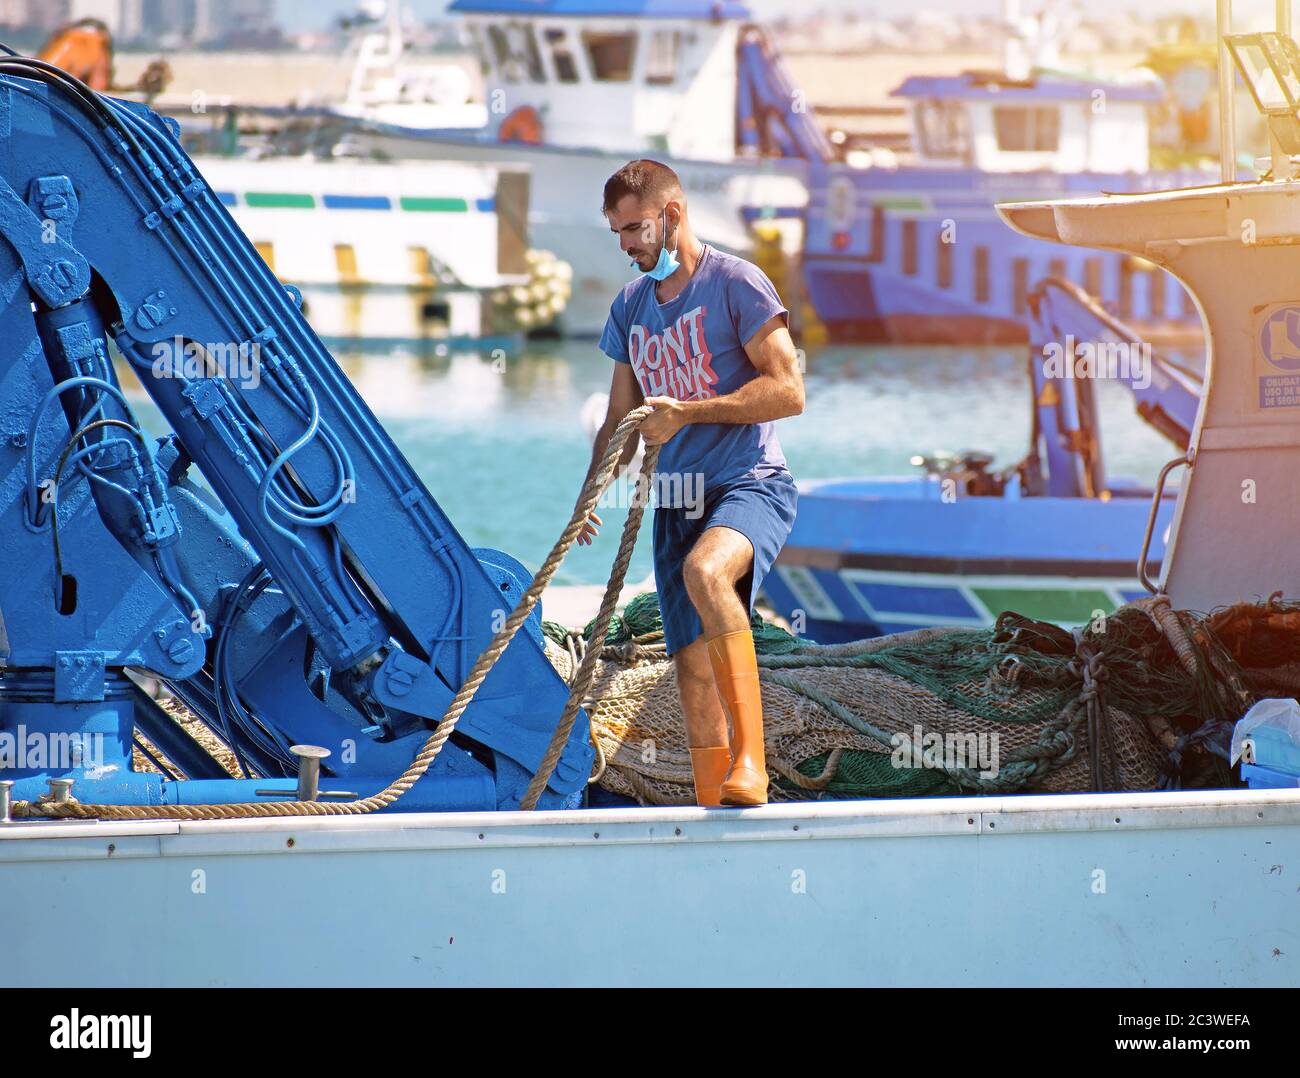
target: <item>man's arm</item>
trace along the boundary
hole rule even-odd
[[[630,363],[615,362],[606,416],[594,440],[592,457],[586,477],[589,481],[603,456],[614,431],[625,416],[643,402],[643,395]],[[620,460],[620,467],[625,467],[635,455],[638,445],[638,435],[634,431],[626,444]]]
[[[590,481],[605,453],[612,435],[619,424],[628,413],[643,402],[643,395],[630,363],[615,362],[605,419],[594,440],[591,460],[582,488]],[[589,545],[596,533],[596,529],[603,521],[593,512],[578,537],[579,545]],[[635,430],[628,439],[619,462],[619,471],[626,467],[635,455],[639,441],[639,433]]]
[[[782,315],[776,315],[763,324],[744,345],[746,354],[759,375],[731,393],[702,400],[681,401],[665,397],[646,397],[646,401],[657,409],[639,428],[647,444],[660,444],[667,441],[683,426],[693,423],[753,424],[802,414],[805,400],[803,381],[797,354]]]

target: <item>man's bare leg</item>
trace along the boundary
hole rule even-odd
[[[749,571],[753,563],[753,548],[748,538],[740,532],[724,526],[706,528],[688,555],[683,566],[683,578],[689,596],[701,620],[704,638],[708,639],[726,633],[750,628],[749,614],[736,589],[736,585]]]

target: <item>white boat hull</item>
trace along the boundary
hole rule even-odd
[[[11,897],[3,981],[20,986],[325,985],[1293,985],[1300,981],[1300,791],[1228,791],[784,804],[749,810],[602,809],[567,812],[366,816],[353,818],[187,823],[20,823],[0,828],[0,884]]]
[[[370,131],[353,136],[358,147],[376,150],[400,160],[429,158],[495,166],[526,166],[531,173],[529,232],[532,246],[550,251],[573,267],[573,291],[557,325],[569,336],[599,337],[616,293],[638,274],[621,251],[600,210],[605,181],[634,155],[630,153],[461,139],[403,135],[396,129],[391,133]],[[808,202],[803,163],[795,161],[698,161],[650,153],[678,172],[686,191],[693,228],[702,240],[741,256],[752,250],[752,237],[742,215],[747,206],[802,211]],[[802,246],[802,218],[774,218],[782,233],[783,251],[794,257]]]
[[[212,157],[198,159],[207,182],[280,279],[299,288],[313,329],[328,343],[350,346],[479,342],[509,336],[508,322],[493,318],[490,292],[531,282],[520,250],[517,266],[502,265],[502,215],[521,214],[520,208],[499,197],[500,174],[497,169],[454,162],[366,162],[279,158],[251,159]]]

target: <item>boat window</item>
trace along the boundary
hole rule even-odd
[[[1157,274],[1152,273],[1148,278],[1149,297],[1148,302],[1148,313],[1151,318],[1159,320],[1164,318],[1166,314],[1166,277],[1163,273]]]
[[[882,206],[874,205],[872,208],[870,234],[870,247],[867,258],[868,262],[882,262],[885,258],[885,245],[886,227],[885,212]]]
[[[1100,258],[1093,257],[1085,260],[1083,289],[1094,297],[1100,299],[1102,288],[1102,262]]]
[[[902,272],[910,277],[918,272],[918,253],[917,248],[918,224],[915,219],[907,219],[902,222],[902,239],[903,243],[902,262]]]
[[[1133,318],[1133,285],[1134,265],[1127,257],[1120,262],[1119,277],[1118,316],[1124,320]]]
[[[435,283],[433,261],[427,248],[422,246],[409,246],[407,249],[410,269],[420,285],[431,286]]]
[[[1013,277],[1013,309],[1016,316],[1022,316],[1028,312],[1029,264],[1026,258],[1014,258],[1012,265]]]
[[[951,289],[953,285],[953,243],[947,241],[942,231],[936,237],[936,286],[942,289]]]
[[[543,30],[546,45],[551,57],[557,79],[562,83],[575,83],[580,81],[576,58],[574,54],[567,29],[551,27]]]
[[[354,284],[359,281],[358,264],[355,249],[352,244],[334,244],[335,262],[340,284]]]
[[[468,24],[466,29],[471,50],[478,59],[482,70],[485,75],[490,73],[492,59],[481,28],[475,24]]]
[[[492,48],[493,59],[503,78],[507,77],[506,68],[511,62],[511,52],[503,27],[496,25],[486,27],[487,36]]]
[[[975,302],[980,303],[989,303],[991,296],[990,263],[990,253],[987,246],[980,245],[975,248],[974,255],[974,284]]]
[[[488,25],[487,31],[497,66],[503,81],[516,83],[527,81],[539,83],[545,80],[535,36],[531,24],[514,23],[503,25]]]
[[[617,33],[590,31],[583,31],[582,37],[590,62],[594,78],[599,81],[626,81],[630,80],[634,57],[635,35],[631,33]]]
[[[961,103],[938,100],[926,100],[918,103],[916,114],[918,135],[921,153],[929,158],[953,158],[966,159],[969,155],[970,141],[967,111]]]
[[[1059,110],[1053,106],[1018,107],[1012,106],[998,106],[993,109],[996,138],[1000,150],[1011,152],[1055,152],[1059,145]]]
[[[649,37],[646,65],[646,83],[654,85],[666,85],[674,82],[677,74],[677,60],[682,44],[682,33],[677,30],[654,30]]]

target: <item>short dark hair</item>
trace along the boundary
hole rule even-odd
[[[641,202],[664,200],[683,194],[679,179],[674,170],[660,162],[648,159],[637,159],[629,162],[608,178],[604,186],[602,212],[607,213],[617,206],[618,202],[627,195],[635,195]]]

